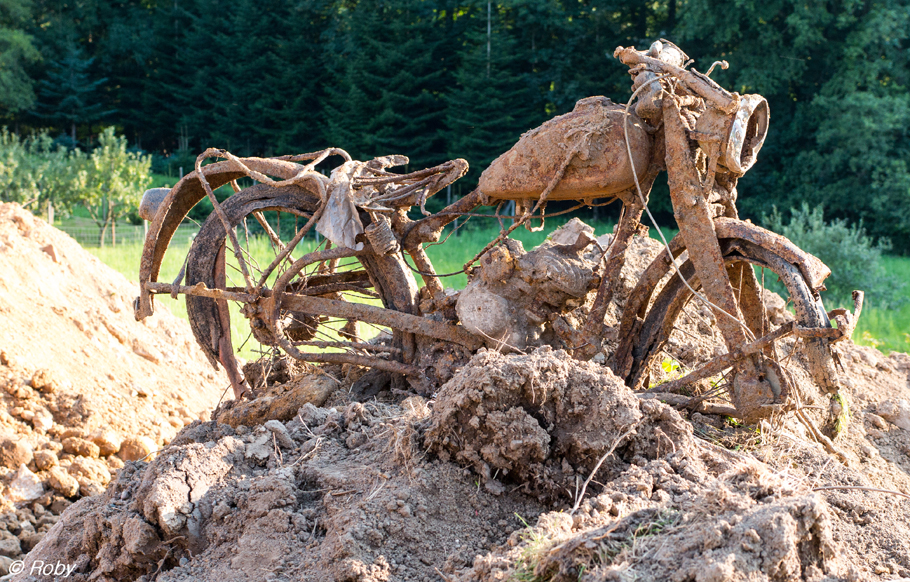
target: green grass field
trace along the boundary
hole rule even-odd
[[[871,345],[887,352],[893,351],[910,352],[910,301],[906,301],[896,309],[883,309],[876,306],[873,298],[867,298],[854,337],[855,342],[862,345]],[[882,260],[886,271],[903,283],[905,292],[910,294],[910,257],[885,256]]]
[[[875,346],[884,351],[910,351],[910,301],[896,309],[883,309],[876,306],[873,299],[868,299],[853,340],[858,344]],[[496,236],[498,229],[488,223],[478,228],[479,219],[475,219],[459,231],[457,236],[452,236],[444,243],[427,247],[427,251],[438,273],[443,274],[456,272],[488,242]],[[133,281],[137,281],[141,244],[131,244],[114,247],[87,249],[107,264]],[[159,281],[171,282],[179,271],[188,249],[188,240],[176,241],[165,257]],[[551,221],[544,232],[531,233],[522,228],[512,233],[528,250],[539,244],[562,222]],[[889,256],[884,258],[886,269],[910,286],[910,258]],[[238,309],[232,309],[232,335],[236,346],[242,344],[250,332]],[[250,238],[250,252],[260,263],[267,262],[272,255],[267,239],[260,237]],[[173,300],[168,296],[160,295],[155,299],[180,317],[187,317],[183,299]],[[444,279],[444,286],[459,289],[466,285],[466,275],[460,273]],[[257,355],[258,343],[248,342],[241,354],[246,359]],[[595,225],[597,235],[612,231],[612,224]],[[312,238],[303,241],[304,252],[316,247]],[[668,238],[676,232],[664,232]],[[447,229],[442,239],[451,231]]]

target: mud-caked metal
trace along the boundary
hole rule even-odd
[[[249,393],[231,343],[228,301],[237,301],[259,342],[302,360],[372,367],[404,378],[421,393],[433,392],[481,346],[517,351],[545,344],[566,350],[579,360],[599,356],[636,389],[675,390],[719,375],[739,416],[751,422],[792,408],[792,379],[780,359],[776,342],[789,335],[798,337],[812,376],[825,393],[837,395],[839,385],[831,344],[852,332],[863,297],[859,294],[855,314],[840,310],[832,313],[839,325],[834,329],[820,299],[829,268],[782,237],[739,219],[737,181],[755,165],[769,128],[770,110],[764,97],[726,91],[707,75],[690,67],[691,59],[675,44],[661,39],[643,50],[618,46],[613,56],[629,68],[633,92],[629,104],[619,105],[602,96],[582,98],[572,111],[531,130],[483,172],[476,189],[436,213],[426,210],[427,199],[465,175],[468,163],[460,159],[408,173],[393,170],[409,163],[404,155],[387,155],[359,162],[338,148],[279,158],[238,158],[223,150],[207,150],[175,188],[150,190],[143,198],[141,216],[152,221],[142,258],[136,318],[150,316],[154,293],[186,294],[193,331],[213,362],[226,366],[237,398]],[[671,202],[680,232],[641,275],[605,350],[608,329],[605,324],[632,237],[643,232],[642,220],[656,176],[667,171]],[[699,301],[712,315],[710,323],[723,339],[727,352],[665,385],[654,385],[652,374],[688,302]],[[558,231],[541,247],[527,252],[509,236],[517,227],[543,228],[549,201],[577,201],[573,209],[620,200],[623,211],[607,248],[600,248],[591,229],[577,222]],[[478,216],[497,219],[501,232],[458,272],[438,275],[423,246],[440,240],[444,228],[459,219]],[[179,279],[172,284],[157,282],[162,258],[177,226],[196,203],[207,196],[216,210],[197,235]],[[774,327],[768,319],[754,266],[770,270],[783,282],[796,313],[794,324]],[[235,234],[250,218],[260,224],[276,253],[275,259],[263,269],[242,252]],[[303,224],[288,241],[262,217],[264,212],[288,213]],[[298,244],[313,229],[329,241],[304,254]],[[468,286],[460,292],[445,288],[445,275],[468,273]],[[232,183],[237,193],[221,203],[214,198],[213,188]],[[227,257],[233,256],[235,274],[242,284],[227,285]],[[389,330],[371,337],[361,336],[362,325]],[[321,329],[328,321],[342,324],[330,338]],[[250,177],[258,184],[241,190],[236,180]],[[505,201],[515,201],[515,213],[503,216]],[[326,159],[343,160],[326,173]],[[226,160],[201,166],[211,156]],[[494,205],[492,214],[474,209]]]

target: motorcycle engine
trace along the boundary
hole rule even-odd
[[[596,262],[584,258],[584,251],[594,242],[593,229],[584,225],[585,230],[564,228],[554,233],[549,240],[530,252],[525,252],[520,241],[508,239],[483,256],[468,285],[460,294],[456,304],[458,318],[467,330],[481,338],[490,347],[507,351],[554,343],[555,339],[550,325],[559,315],[573,310],[584,303],[588,293],[599,285],[600,277],[596,272]]]

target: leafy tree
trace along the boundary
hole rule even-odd
[[[107,127],[99,137],[99,145],[86,160],[86,188],[80,200],[100,229],[99,246],[104,247],[107,229],[111,227],[112,241],[116,245],[116,220],[137,208],[142,193],[151,182],[149,172],[151,161],[149,157],[127,151],[127,139],[122,136],[116,136],[113,127]]]
[[[71,152],[60,146],[55,146],[46,132],[22,140],[4,128],[0,133],[0,200],[22,204],[41,209],[47,213],[48,222],[53,222],[55,210],[69,212],[84,187],[85,173],[80,160],[85,157],[77,150]]]
[[[28,71],[28,66],[40,60],[40,54],[34,45],[32,36],[27,33],[23,26],[30,16],[30,5],[28,0],[0,0],[0,113],[15,114],[32,106],[35,100],[34,83]]]
[[[37,192],[38,205],[46,214],[48,223],[53,224],[56,211],[71,212],[79,194],[85,187],[86,173],[83,167],[84,154],[79,150],[69,151],[61,145],[55,145],[46,132],[29,139],[27,145],[29,164],[29,173],[33,178]]]
[[[906,300],[902,284],[895,278],[886,273],[881,261],[882,254],[891,250],[891,243],[886,240],[873,241],[868,235],[862,223],[850,226],[844,219],[835,219],[829,222],[824,221],[824,211],[821,207],[811,208],[804,202],[799,209],[791,209],[789,222],[785,223],[782,215],[775,207],[770,216],[765,216],[763,221],[773,230],[784,235],[802,249],[819,257],[831,268],[832,274],[826,279],[827,295],[834,299],[833,304],[852,305],[851,296],[853,289],[864,289],[870,304],[879,307],[893,307]]]
[[[4,127],[0,132],[0,199],[4,202],[11,202],[22,203],[30,199],[29,195],[34,193],[35,189],[31,187],[30,181],[23,183],[22,176],[27,175],[23,168],[26,156],[26,149],[16,134],[12,134]]]
[[[813,206],[823,206],[836,218],[865,221],[871,235],[890,237],[900,249],[910,249],[910,215],[904,211],[910,202],[910,98],[907,93],[910,76],[910,13],[904,0],[887,0],[871,3],[842,0],[827,3],[774,0],[758,3],[737,2],[735,10],[716,0],[692,0],[682,15],[681,38],[698,52],[694,54],[703,71],[713,59],[726,58],[731,64],[730,70],[714,74],[721,84],[743,92],[761,93],[770,101],[772,118],[768,139],[759,157],[760,163],[740,182],[740,202],[746,216],[756,216],[769,211],[772,204],[788,207],[807,202]]]

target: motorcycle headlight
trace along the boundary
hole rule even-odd
[[[720,163],[732,172],[742,175],[755,163],[757,155],[763,144],[767,134],[769,119],[769,107],[767,101],[762,96],[753,94],[741,96],[728,136],[724,143],[721,153]]]

